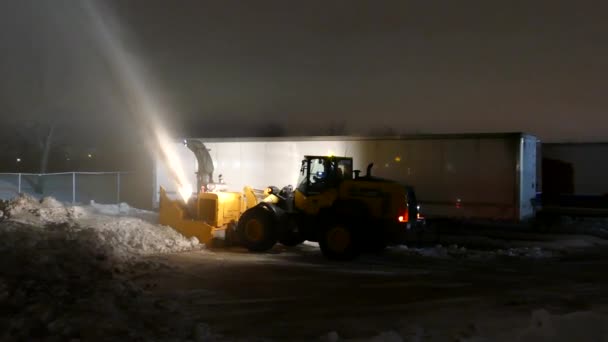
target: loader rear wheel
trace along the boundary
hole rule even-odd
[[[346,261],[355,259],[360,253],[359,243],[358,238],[354,229],[347,225],[339,223],[335,223],[330,225],[321,232],[319,239],[319,245],[323,255],[329,259]]]
[[[266,251],[270,249],[275,245],[277,241],[274,216],[272,212],[263,207],[254,207],[254,208],[247,210],[242,216],[238,224],[238,230],[241,241],[242,244],[251,251],[260,252]]]

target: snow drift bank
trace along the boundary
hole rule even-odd
[[[195,339],[198,324],[180,316],[179,312],[167,312],[166,308],[143,295],[143,291],[128,280],[125,275],[161,266],[137,257],[148,254],[181,251],[201,248],[196,239],[187,239],[171,229],[149,223],[138,218],[103,215],[93,206],[66,206],[51,198],[40,200],[23,195],[1,205],[0,242],[0,340],[69,340],[74,338],[86,340],[142,340]]]
[[[151,218],[155,214],[131,208],[124,204],[117,206],[101,205],[93,203],[89,206],[66,206],[54,199],[48,197],[39,201],[27,195],[22,195],[0,206],[4,218],[11,222],[38,228],[37,232],[30,238],[44,241],[46,234],[61,226],[61,231],[75,239],[81,239],[90,242],[96,250],[102,250],[110,256],[122,259],[149,254],[178,252],[196,249],[201,247],[196,238],[188,239],[171,228],[152,223],[139,217],[123,216],[130,214]],[[16,225],[4,225],[3,230],[14,231]]]
[[[90,208],[99,214],[115,216],[126,216],[139,218],[147,222],[156,224],[159,220],[158,213],[153,212],[130,207],[127,203],[121,203],[117,205],[113,204],[101,204],[91,201]]]

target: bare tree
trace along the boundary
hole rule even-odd
[[[11,135],[16,149],[28,154],[27,159],[31,161],[37,160],[34,165],[30,164],[28,168],[41,174],[48,172],[50,156],[53,151],[56,138],[57,119],[56,114],[61,113],[57,110],[62,108],[64,103],[69,103],[69,94],[61,88],[57,88],[55,80],[64,70],[56,70],[53,63],[57,58],[57,50],[50,39],[43,39],[41,44],[37,41],[30,44],[36,48],[31,66],[32,71],[31,78],[30,97],[36,100],[26,102],[9,99],[5,99],[4,103],[11,115],[18,118],[14,123],[13,131]],[[29,180],[33,189],[38,193],[42,193],[44,188],[43,177],[36,177]],[[34,40],[34,35],[28,37]]]
[[[41,147],[42,153],[40,163],[40,173],[46,173],[48,168],[49,155],[51,150],[55,129],[55,123],[50,123],[46,130],[46,134],[43,135],[39,145]]]
[[[39,164],[38,173],[46,173],[48,170],[49,156],[52,150],[54,142],[56,128],[57,126],[55,122],[30,121],[30,122],[17,125],[15,132],[17,140],[20,144],[32,146],[35,148],[37,159],[39,159]]]
[[[38,159],[37,173],[43,174],[48,172],[50,156],[53,150],[55,142],[57,124],[52,121],[47,122],[39,121],[30,121],[16,124],[13,129],[13,137],[11,143],[15,151],[21,151],[21,153],[27,153],[27,159]],[[44,190],[44,177],[28,177],[23,179],[32,187],[36,193],[42,194]]]

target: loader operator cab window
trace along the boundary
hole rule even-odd
[[[305,194],[317,194],[337,185],[337,183],[345,179],[352,179],[352,159],[346,159],[312,158],[303,161],[300,176],[298,183],[298,190]]]
[[[342,180],[351,179],[353,178],[353,172],[352,159],[342,159],[337,161],[337,168],[336,170],[338,179]]]

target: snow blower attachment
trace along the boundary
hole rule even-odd
[[[159,216],[160,224],[170,226],[187,237],[195,237],[202,243],[208,245],[213,243],[218,244],[230,244],[235,243],[236,237],[234,231],[236,223],[245,210],[254,206],[258,203],[259,197],[251,187],[245,187],[243,193],[233,192],[201,192],[197,195],[192,197],[186,205],[182,199],[170,199],[164,188],[160,188],[160,205]]]
[[[159,218],[160,224],[169,226],[188,237],[195,237],[202,243],[209,245],[229,245],[237,243],[236,226],[237,221],[246,210],[255,206],[262,201],[268,201],[269,194],[259,190],[255,190],[250,187],[245,187],[242,193],[225,191],[226,187],[220,174],[218,184],[213,179],[214,166],[208,149],[201,141],[194,139],[188,139],[183,142],[194,154],[197,160],[198,168],[197,173],[197,193],[189,198],[187,203],[180,199],[171,199],[164,188],[160,188],[160,203]]]

